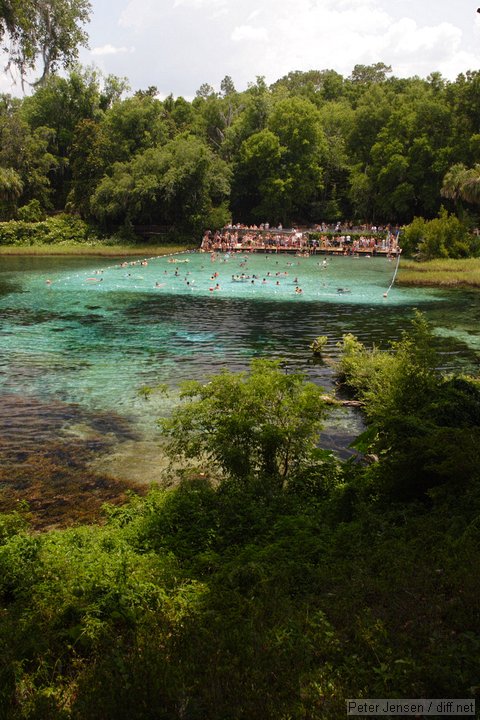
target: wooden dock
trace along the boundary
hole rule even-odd
[[[275,254],[285,254],[302,257],[314,255],[349,256],[355,255],[364,256],[395,256],[401,252],[400,248],[387,249],[383,248],[358,248],[334,246],[324,246],[313,248],[302,247],[304,248],[281,246],[277,247],[257,245],[252,247],[246,247],[240,244],[231,247],[225,246],[214,246],[208,250],[204,250],[204,252],[229,252]]]

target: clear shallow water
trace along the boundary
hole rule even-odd
[[[167,257],[125,267],[115,260],[67,258],[0,258],[0,399],[3,408],[0,429],[3,444],[13,455],[54,438],[94,442],[108,447],[101,469],[139,478],[150,477],[155,466],[157,435],[155,419],[168,411],[175,402],[179,381],[190,378],[201,379],[225,366],[233,370],[245,368],[253,356],[284,358],[287,367],[304,370],[311,379],[328,389],[333,384],[331,365],[313,362],[308,345],[317,335],[328,335],[327,354],[334,360],[342,335],[350,331],[369,344],[384,345],[407,327],[416,306],[426,312],[437,333],[442,364],[446,369],[475,369],[480,355],[480,294],[471,292],[400,289],[395,285],[385,299],[395,266],[384,258],[328,258],[324,269],[323,257],[299,258],[282,255],[218,258],[214,263],[203,253]],[[343,447],[362,429],[360,419],[349,411],[336,411],[323,440],[334,448]],[[165,383],[170,391],[146,402],[139,392],[141,386]],[[232,282],[232,275],[250,275],[244,282]],[[295,286],[302,287],[302,294],[295,294]]]

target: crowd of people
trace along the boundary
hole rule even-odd
[[[398,242],[399,229],[388,226],[368,226],[354,227],[350,225],[341,226],[338,222],[335,226],[317,225],[314,229],[302,230],[296,228],[284,229],[280,226],[271,229],[269,224],[265,223],[258,226],[230,225],[215,231],[208,230],[204,233],[200,250],[206,252],[259,252],[294,252],[298,254],[314,254],[318,252],[336,254],[349,254],[362,253],[396,255],[400,250]]]

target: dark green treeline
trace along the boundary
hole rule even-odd
[[[154,224],[197,232],[206,227],[217,227],[231,219],[236,222],[282,224],[332,222],[346,218],[359,221],[409,223],[415,216],[436,217],[443,202],[449,210],[459,210],[460,194],[454,191],[452,167],[471,168],[480,162],[480,71],[463,73],[452,83],[435,72],[426,79],[392,77],[388,67],[381,63],[371,66],[356,66],[347,79],[333,70],[292,72],[269,86],[259,77],[244,92],[237,92],[230,77],[223,79],[219,93],[205,83],[192,101],[171,95],[158,100],[156,87],[131,93],[124,78],[103,78],[95,71],[78,67],[66,78],[51,76],[29,97],[16,99],[4,94],[0,99],[0,219],[34,220],[51,211],[71,211],[107,230],[124,225]],[[471,192],[462,211],[475,210],[476,198]]]

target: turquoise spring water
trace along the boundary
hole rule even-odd
[[[304,258],[282,255],[218,256],[213,263],[208,254],[190,253],[122,265],[122,259],[2,257],[0,273],[0,399],[2,403],[1,443],[15,457],[24,449],[33,448],[52,439],[98,440],[99,449],[106,437],[108,449],[99,461],[102,469],[138,479],[149,479],[155,464],[158,433],[155,419],[168,412],[176,400],[180,381],[191,378],[202,379],[221,368],[244,369],[252,357],[282,358],[287,368],[304,370],[312,380],[330,389],[334,381],[330,363],[314,363],[308,345],[317,335],[328,335],[327,356],[334,361],[342,335],[351,331],[367,344],[383,345],[399,336],[408,325],[415,307],[424,311],[435,329],[444,368],[476,370],[480,351],[480,295],[476,292],[392,288],[385,298],[396,265],[385,258],[327,257]],[[357,414],[340,409],[332,417],[321,442],[341,451],[362,428]],[[168,392],[145,401],[139,389],[165,382]]]

